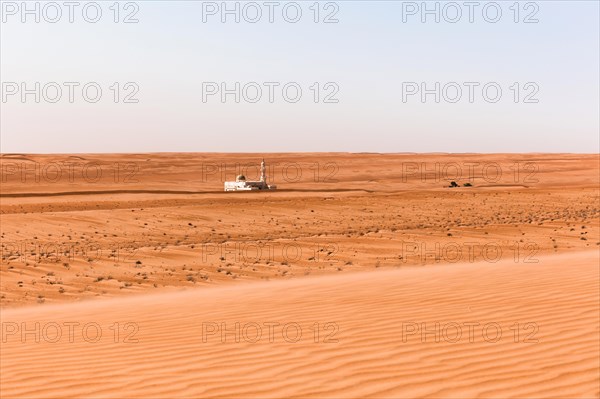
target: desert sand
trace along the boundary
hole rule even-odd
[[[2,256],[0,264],[0,301],[2,325],[1,397],[371,397],[402,398],[599,397],[599,357],[600,167],[598,154],[266,154],[269,181],[279,187],[273,192],[223,193],[223,182],[242,174],[256,180],[262,154],[93,154],[59,155],[5,154],[1,155],[0,228]]]
[[[540,258],[540,263],[524,265],[505,260],[495,265],[473,264],[355,273],[211,288],[71,304],[48,305],[2,311],[2,322],[11,333],[4,333],[1,389],[2,397],[311,397],[344,398],[356,397],[415,398],[598,397],[599,349],[598,254],[595,250]],[[35,332],[35,323],[39,323],[39,344],[34,333],[22,334],[24,328]]]

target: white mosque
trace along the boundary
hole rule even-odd
[[[237,176],[235,182],[229,181],[224,183],[224,191],[242,191],[265,190],[275,190],[277,187],[274,185],[270,185],[267,183],[266,170],[264,158],[261,163],[261,175],[259,181],[247,181],[245,176],[241,175]]]

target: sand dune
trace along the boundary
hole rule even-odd
[[[2,311],[1,397],[230,397],[414,398],[599,397],[599,252],[595,250],[540,258],[537,264],[515,263],[507,260],[494,264],[461,264],[353,273],[264,282],[104,300],[6,309]],[[35,343],[35,322],[39,323],[39,343]],[[221,337],[221,322],[229,332]],[[67,325],[74,325],[72,342]],[[103,335],[94,342],[98,327]],[[22,337],[22,329],[34,331]],[[86,325],[87,341],[82,337]],[[241,323],[237,333],[234,323]],[[57,340],[58,328],[63,334]]]

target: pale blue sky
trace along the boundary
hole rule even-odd
[[[140,1],[135,24],[114,23],[110,2],[100,2],[103,14],[98,24],[87,23],[76,9],[74,23],[69,23],[65,14],[58,23],[20,21],[20,14],[3,16],[0,35],[1,82],[25,82],[31,88],[35,82],[97,82],[104,91],[99,103],[86,103],[76,91],[74,104],[67,101],[35,103],[30,95],[23,104],[18,94],[1,103],[1,152],[126,152],[171,151],[266,152],[282,151],[465,152],[599,152],[599,3],[595,1],[536,1],[538,23],[513,23],[513,1],[499,2],[503,13],[499,23],[486,23],[480,7],[475,9],[473,24],[465,14],[458,23],[421,21],[418,13],[403,23],[402,10],[411,2],[338,1],[337,24],[313,23],[312,1],[299,2],[304,15],[297,24],[286,23],[276,8],[275,22],[242,23],[221,22],[218,14],[202,22],[203,2],[197,1]],[[220,102],[218,96],[202,102],[202,82],[242,82],[297,82],[304,91],[300,102],[286,103],[276,91],[275,103]],[[402,82],[433,83],[496,82],[504,91],[499,103],[486,103],[478,86],[473,103],[468,102],[465,86],[462,101],[434,103],[432,95],[423,104],[416,95],[402,102]],[[135,82],[139,87],[137,104],[114,103],[109,87],[115,82]],[[315,82],[334,82],[339,86],[338,103],[314,103],[309,87]],[[513,83],[534,82],[539,88],[538,103],[513,103]],[[520,20],[535,9],[520,2]]]

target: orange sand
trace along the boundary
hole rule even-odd
[[[415,398],[598,397],[599,350],[598,255],[597,250],[540,258],[540,263],[524,265],[505,260],[497,264],[468,264],[399,270],[363,272],[258,283],[134,297],[6,310],[1,313],[3,325],[17,326],[18,332],[8,335],[1,351],[1,397],[238,397]],[[96,342],[85,342],[82,330],[89,323],[96,323],[103,336]],[[35,331],[35,322],[40,323],[40,343],[35,343],[35,334],[21,336],[21,326]],[[223,324],[230,332],[223,337],[209,328]],[[73,329],[73,343],[69,342],[67,322],[80,323]],[[56,330],[51,323],[56,323],[64,334],[55,344]],[[92,341],[98,332],[89,326],[86,337]],[[114,323],[119,323],[120,334],[115,342]],[[432,332],[422,337],[422,324]],[[274,323],[271,336],[266,323]],[[471,336],[465,322],[474,326]],[[235,333],[235,323],[240,323],[240,331]],[[457,339],[457,329],[458,325],[463,335]],[[319,335],[315,336],[315,322],[319,327]],[[258,325],[263,337],[257,338]]]
[[[596,154],[266,154],[269,178],[280,188],[276,192],[222,193],[223,182],[242,172],[254,180],[261,154],[188,154],[155,154],[1,155],[0,224],[0,304],[1,310],[0,397],[310,397],[345,398],[362,397],[405,398],[599,397],[599,331],[600,157]],[[223,326],[229,331],[222,339],[220,332]],[[303,334],[293,343],[298,328]],[[257,328],[263,333],[255,343]],[[502,333],[495,343],[496,328]]]

